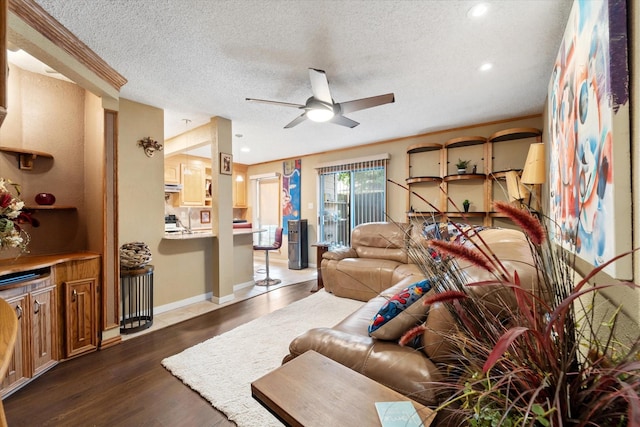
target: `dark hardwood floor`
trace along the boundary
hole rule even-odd
[[[3,401],[9,427],[32,426],[230,426],[235,425],[206,401],[163,368],[161,360],[196,344],[310,295],[310,290],[316,285],[314,280],[303,284],[286,286],[151,333],[124,342],[117,346],[61,363]]]

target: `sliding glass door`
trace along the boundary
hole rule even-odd
[[[319,241],[326,242],[333,246],[350,246],[351,230],[360,223],[386,221],[386,159],[325,167],[319,169]]]

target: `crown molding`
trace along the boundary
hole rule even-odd
[[[99,56],[65,27],[50,15],[39,5],[33,0],[9,0],[9,11],[36,30],[55,45],[63,50],[118,91],[128,80],[110,66]]]

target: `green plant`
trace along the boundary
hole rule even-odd
[[[639,286],[629,282],[594,283],[597,274],[609,264],[629,253],[621,254],[604,264],[582,273],[583,279],[574,274],[574,256],[549,240],[547,227],[553,225],[541,215],[503,202],[495,202],[495,210],[509,218],[522,229],[528,241],[537,279],[534,287],[524,285],[515,271],[510,271],[482,240],[480,234],[466,246],[442,241],[432,241],[432,246],[441,256],[436,259],[425,249],[410,246],[409,255],[431,281],[436,294],[427,300],[427,304],[443,303],[454,321],[457,331],[443,337],[447,345],[457,349],[457,358],[439,368],[447,374],[443,383],[425,385],[441,388],[446,396],[436,411],[456,417],[456,425],[487,426],[640,426],[640,334],[637,327],[633,336],[625,337],[617,328],[621,310],[612,306],[603,311],[606,300],[599,300],[602,290],[621,286],[639,290]],[[458,262],[461,258],[488,272],[492,278],[479,283],[469,283]],[[499,298],[501,310],[493,310],[472,290],[497,285],[491,292]],[[422,327],[410,331],[400,340],[404,342],[426,330]]]
[[[463,206],[466,205],[470,205],[470,201],[467,199],[466,198],[463,202]]]
[[[468,166],[470,162],[470,160],[462,160],[459,158],[456,164],[456,167],[459,169],[466,169]]]

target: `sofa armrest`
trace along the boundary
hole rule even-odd
[[[398,392],[426,405],[432,406],[438,404],[437,395],[439,391],[435,384],[429,383],[442,381],[442,375],[438,368],[420,351],[407,347],[401,347],[396,342],[377,340],[368,336],[357,335],[329,328],[316,328],[308,331],[294,339],[289,346],[290,353],[283,360],[283,364],[309,350],[313,350]]]
[[[323,259],[339,261],[346,258],[356,258],[358,257],[357,253],[355,249],[348,247],[343,248],[339,248],[329,251],[325,252],[323,255]]]

